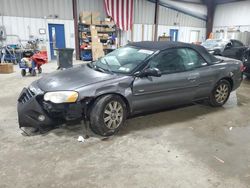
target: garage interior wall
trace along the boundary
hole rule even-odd
[[[78,12],[78,16],[80,12],[88,11],[91,12],[99,12],[100,14],[101,19],[104,19],[106,16],[105,8],[104,5],[103,0],[77,0]]]
[[[0,14],[0,25],[5,25],[7,34],[10,35],[18,35],[22,43],[27,42],[32,37],[45,39],[47,46],[47,51],[50,53],[49,47],[48,24],[53,23],[64,24],[65,32],[65,37],[66,47],[71,48],[75,48],[74,35],[74,26],[72,8],[72,0],[2,0]],[[159,21],[158,36],[164,34],[169,35],[170,29],[179,29],[178,39],[179,41],[188,42],[194,42],[190,40],[191,33],[197,34],[196,40],[203,41],[205,38],[205,21],[203,20],[175,10],[166,7],[160,6],[159,15]],[[154,25],[155,3],[145,0],[134,0],[134,23],[132,33],[131,31],[121,32],[121,44],[123,45],[130,41],[153,40],[154,32]],[[103,0],[78,0],[78,14],[82,11],[99,11],[103,19],[106,15]],[[39,34],[39,28],[46,29],[46,34]],[[186,9],[183,3],[181,8]]]
[[[178,41],[185,42],[191,42],[204,41],[206,36],[206,20],[202,19],[171,9],[164,6],[160,6],[159,13],[159,17],[158,36],[163,35],[164,32],[167,35],[169,35],[171,29],[178,29],[179,32],[178,37]],[[133,41],[149,40],[153,40],[154,32],[154,18],[155,4],[149,1],[141,0],[134,0],[134,16],[133,37]],[[192,41],[193,37],[190,37],[192,33],[196,33],[197,35],[196,41]],[[205,14],[206,9],[202,8],[202,11],[197,14]],[[185,9],[185,3],[182,3],[182,9]],[[190,4],[187,4],[187,7],[190,8]],[[198,5],[193,5],[196,6]]]
[[[34,38],[44,39],[46,41],[46,45],[49,59],[50,57],[49,38],[48,23],[60,24],[64,24],[65,34],[65,42],[66,47],[71,48],[75,48],[74,39],[74,26],[72,8],[72,0],[9,0],[1,0],[0,21],[0,25],[5,25],[7,35],[17,35],[22,43],[25,44],[29,39]],[[6,43],[16,42],[17,37],[8,37]],[[38,29],[46,29],[46,34],[40,34]]]
[[[234,28],[244,32],[245,31],[250,31],[250,20],[245,18],[250,18],[250,10],[249,12],[250,5],[250,1],[239,1],[237,2],[229,3],[217,5],[215,10],[214,21],[213,29],[214,31],[222,29],[226,31],[229,28]]]
[[[241,41],[246,45],[250,45],[250,23],[249,19],[245,19],[250,17],[249,6],[250,8],[250,2],[249,0],[247,1],[241,1],[223,4],[220,4],[216,6],[214,17],[214,23],[213,28],[214,38],[232,39],[236,39]]]

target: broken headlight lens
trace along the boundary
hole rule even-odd
[[[50,101],[54,103],[69,103],[76,102],[78,98],[78,93],[74,91],[59,91],[55,92],[47,92],[44,96],[44,100],[46,101]]]

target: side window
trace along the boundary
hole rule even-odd
[[[163,74],[166,73],[172,73],[185,71],[184,60],[185,62],[186,55],[181,54],[179,51],[179,49],[171,49],[162,52],[155,57],[150,60],[150,64],[149,64],[151,68],[158,68]],[[185,54],[185,51],[184,52]]]
[[[244,45],[239,41],[234,40],[233,42],[232,40],[233,47],[240,47]]]
[[[207,65],[206,61],[194,50],[193,49],[189,49],[187,48],[186,50],[188,54],[189,57],[189,61],[186,61],[185,66],[186,70],[190,70],[201,67]]]
[[[150,60],[150,67],[159,69],[163,74],[166,73],[173,73],[186,71],[190,70],[207,65],[206,61],[195,51],[191,49],[187,48],[175,48],[177,49],[172,49],[164,51],[159,54],[155,57]]]

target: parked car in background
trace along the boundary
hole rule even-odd
[[[247,48],[243,43],[237,40],[231,39],[232,40],[220,39],[208,39],[200,45],[204,46],[208,51],[208,52],[214,55],[220,55],[226,57],[232,58],[240,60],[243,60],[244,55]]]
[[[167,42],[165,41],[153,42],[146,41],[142,42],[131,43],[110,53],[96,61],[76,67],[56,72],[46,76],[32,83],[28,88],[24,88],[18,99],[18,118],[20,127],[33,127],[41,129],[47,126],[52,126],[58,123],[80,119],[89,120],[91,129],[96,133],[100,135],[107,136],[112,135],[118,131],[122,126],[127,117],[139,113],[163,109],[170,106],[190,103],[194,101],[207,100],[212,106],[217,107],[224,105],[230,96],[230,92],[236,89],[240,86],[242,79],[242,62],[237,60],[221,57],[216,57],[208,53],[204,47],[196,45],[176,42]]]
[[[244,69],[244,75],[248,77],[250,80],[250,57],[249,59],[250,55],[250,46],[246,51],[246,52],[243,59]]]
[[[241,41],[233,39],[228,40],[224,39],[208,39],[200,45],[204,46],[208,51],[208,52],[214,55],[217,55],[231,58],[241,60],[244,64],[245,68],[244,73],[247,77],[250,77],[250,64],[249,59],[250,51],[249,47],[245,46]]]

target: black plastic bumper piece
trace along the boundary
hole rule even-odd
[[[18,100],[18,108],[17,106],[18,115],[19,127],[31,127],[39,129],[39,130],[54,126],[60,123],[56,121],[49,117],[47,113],[46,113],[38,102],[34,93],[33,93],[29,90],[25,88],[24,88],[21,93]],[[41,116],[45,117],[39,120],[39,116]]]

